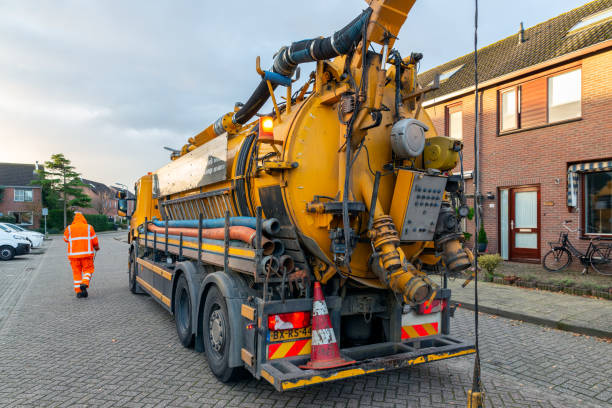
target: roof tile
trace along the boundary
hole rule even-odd
[[[478,73],[479,81],[483,82],[578,50],[604,41],[612,39],[612,19],[596,24],[591,25],[574,32],[567,32],[584,18],[593,14],[612,7],[612,0],[596,0],[546,21],[524,30],[524,42],[519,43],[518,33],[484,47],[478,50]],[[433,81],[435,74],[440,74],[460,65],[465,64],[462,68],[448,79],[440,84],[440,89],[429,92],[425,95],[425,100],[436,98],[474,85],[474,53],[470,53],[429,70],[419,75],[418,79],[421,84],[428,84]]]

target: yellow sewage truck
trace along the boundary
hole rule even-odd
[[[450,319],[454,308],[445,281],[448,274],[458,274],[471,266],[471,253],[464,248],[460,219],[466,212],[462,178],[450,171],[457,166],[463,143],[438,133],[420,103],[427,90],[417,83],[416,68],[422,54],[401,55],[393,46],[414,0],[370,0],[366,9],[347,25],[330,36],[297,41],[279,49],[269,70],[262,69],[258,58],[254,68],[262,80],[246,102],[240,103],[173,153],[167,165],[138,179],[129,233],[129,285],[132,292],[147,292],[174,316],[181,344],[205,352],[211,371],[222,381],[229,381],[244,369],[281,391],[474,353],[474,346],[450,335]],[[336,343],[346,364],[307,366],[315,339],[313,335],[313,283],[321,284]],[[298,86],[299,64],[315,61],[316,70]],[[269,99],[274,109],[267,115],[258,112]],[[428,278],[430,272],[442,273],[444,280]],[[126,212],[126,200],[120,200],[120,213]]]

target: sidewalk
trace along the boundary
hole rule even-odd
[[[504,317],[597,337],[612,338],[612,301],[538,290],[502,285],[478,281],[479,311]],[[454,302],[460,303],[463,308],[474,310],[474,283],[472,282],[465,288],[461,288],[464,279],[449,280],[448,286],[452,291],[452,298]]]

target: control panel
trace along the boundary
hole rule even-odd
[[[400,170],[397,179],[390,214],[398,230],[401,242],[416,241],[429,241],[433,240],[437,221],[446,185],[447,177],[430,175],[423,172],[408,170]]]

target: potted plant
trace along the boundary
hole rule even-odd
[[[488,244],[488,241],[485,230],[483,225],[481,225],[480,228],[477,238],[478,248],[478,252],[483,253],[485,252]]]

